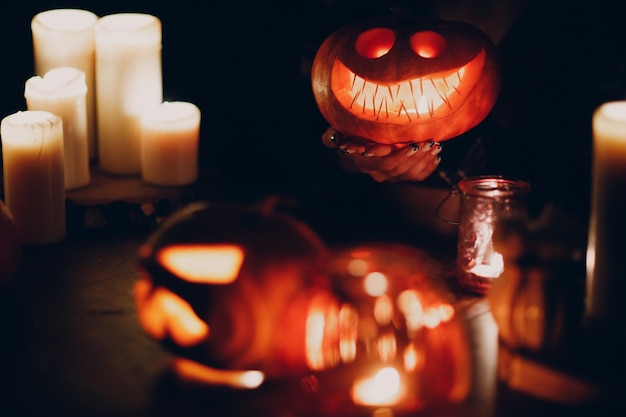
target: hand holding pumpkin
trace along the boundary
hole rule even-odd
[[[311,78],[313,94],[320,112],[329,125],[344,137],[341,144],[334,133],[326,134],[322,141],[328,146],[338,147],[346,155],[343,161],[352,169],[369,175],[378,182],[421,181],[433,173],[440,160],[441,142],[460,136],[481,123],[492,109],[500,90],[500,67],[495,46],[488,36],[474,26],[462,22],[418,19],[398,15],[368,19],[345,25],[328,36],[318,49],[311,68]]]
[[[329,148],[335,148],[342,152],[343,161],[351,171],[365,173],[378,182],[423,181],[433,173],[441,160],[440,154],[442,149],[442,144],[432,141],[405,143],[392,145],[373,142],[347,136],[342,134],[333,128],[329,128],[322,136],[322,143]]]

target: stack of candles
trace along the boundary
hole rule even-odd
[[[66,191],[87,186],[90,182],[90,165],[96,161],[103,172],[114,175],[129,176],[140,175],[145,182],[157,186],[183,186],[197,181],[200,120],[200,110],[191,103],[180,101],[169,103],[163,101],[161,58],[161,22],[156,16],[139,13],[119,13],[101,17],[87,10],[73,9],[54,9],[38,13],[31,21],[35,70],[36,75],[26,80],[24,91],[27,110],[21,110],[2,119],[2,145],[5,203],[14,214],[25,244],[52,243],[65,237],[65,207]],[[42,207],[54,208],[40,213]],[[24,205],[38,207],[28,210]]]

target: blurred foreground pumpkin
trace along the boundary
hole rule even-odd
[[[434,260],[426,253],[407,246],[391,244],[367,244],[343,248],[328,248],[307,225],[270,205],[247,207],[199,203],[190,206],[169,217],[140,249],[139,262],[144,275],[135,285],[135,299],[141,324],[148,334],[174,354],[173,370],[182,380],[243,388],[256,388],[265,380],[302,382],[286,386],[286,402],[298,396],[301,415],[318,410],[321,414],[346,416],[363,407],[391,406],[395,409],[412,411],[436,401],[459,401],[467,395],[471,373],[469,350],[465,330],[445,292],[436,286],[431,271]]]
[[[306,306],[315,301],[322,290],[311,292],[310,288],[321,280],[321,268],[328,249],[306,225],[268,205],[260,207],[198,203],[189,206],[171,216],[141,247],[139,261],[145,277],[136,284],[135,292],[141,323],[151,336],[161,341],[178,356],[220,369],[259,369],[269,376],[301,371],[305,366],[303,339],[293,332],[304,328]]]
[[[21,242],[14,217],[6,204],[0,199],[0,286],[4,285],[12,279],[17,271],[21,256]]]

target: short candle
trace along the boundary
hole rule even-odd
[[[57,67],[71,66],[84,71],[87,88],[86,98],[87,114],[87,132],[89,152],[89,158],[95,161],[97,152],[96,135],[95,65],[94,27],[98,19],[97,15],[90,11],[78,9],[52,9],[35,14],[31,22],[35,70],[36,75],[42,76],[47,72]]]
[[[26,245],[33,245],[54,243],[63,239],[66,233],[64,167],[63,140],[63,129],[61,117],[46,111],[29,111],[18,112],[3,118],[0,127],[2,146],[5,202],[13,214],[21,237],[22,243]]]
[[[101,17],[95,27],[96,63],[96,87],[98,127],[98,148],[99,164],[103,171],[115,174],[128,175],[141,174],[140,158],[140,117],[144,111],[162,103],[161,24],[159,19],[150,15],[138,13],[120,13]]]
[[[60,67],[48,71],[43,77],[35,76],[27,80],[25,84],[25,96],[28,110],[45,110],[60,116],[63,121],[65,184],[66,189],[72,189],[86,186],[90,181],[86,97],[87,88],[84,71],[71,67]]]
[[[195,181],[198,175],[198,158],[199,136],[201,113],[198,107],[191,103],[179,101],[165,102],[151,110],[144,113],[141,120],[142,131],[141,140],[141,156],[142,178],[146,182],[158,185],[172,186],[189,184]]]

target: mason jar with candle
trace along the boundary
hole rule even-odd
[[[495,230],[499,222],[508,219],[527,216],[527,197],[530,191],[530,184],[524,181],[500,176],[476,176],[462,179],[457,186],[461,196],[459,212],[459,223],[457,247],[456,278],[461,287],[474,293],[484,294],[488,291],[494,280],[501,275],[505,266],[503,256],[494,249],[493,239]]]

